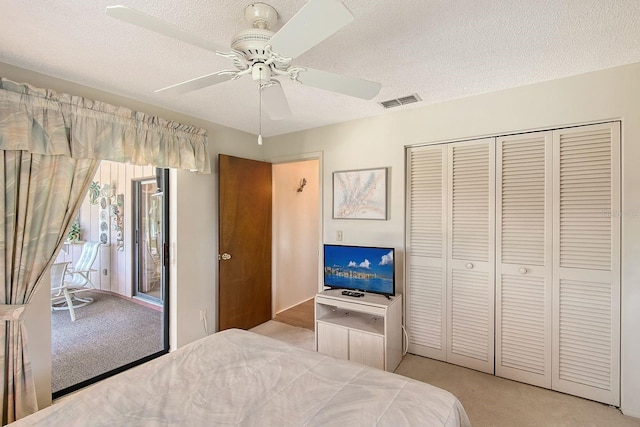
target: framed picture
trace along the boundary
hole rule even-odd
[[[362,219],[383,220],[387,219],[387,168],[377,168],[375,169],[368,169],[345,171],[337,171],[333,173],[333,219]]]

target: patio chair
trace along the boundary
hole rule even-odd
[[[51,310],[60,310],[65,309],[70,311],[71,322],[76,320],[72,298],[72,295],[64,283],[64,278],[69,262],[62,262],[60,263],[56,263],[51,266],[50,273],[51,297]]]
[[[90,290],[95,288],[90,279],[90,273],[97,271],[91,268],[97,256],[98,250],[101,244],[100,242],[86,242],[83,246],[80,256],[74,267],[68,267],[69,262],[54,264],[51,268],[51,290],[52,310],[69,310],[72,322],[76,320],[75,309],[93,302],[93,298],[85,297],[78,297],[77,293]]]
[[[91,268],[97,256],[99,247],[102,246],[100,242],[89,241],[89,242],[84,243],[80,257],[74,266],[67,269],[65,283],[69,288],[84,290],[91,289],[96,289],[90,279],[90,273],[97,271]]]

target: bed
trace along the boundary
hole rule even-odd
[[[457,398],[445,390],[395,374],[337,359],[247,331],[232,329],[214,334],[185,346],[178,350],[115,376],[61,399],[53,405],[16,422],[11,426],[52,425],[77,426],[179,426],[245,425],[250,426],[369,426],[373,425],[392,426],[412,425],[429,426],[470,426],[467,415]]]

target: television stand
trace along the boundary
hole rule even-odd
[[[315,298],[315,320],[316,350],[335,357],[349,360],[388,371],[395,371],[402,358],[402,296],[387,297],[382,295],[366,293],[357,298],[343,294],[341,289],[330,289],[317,294]]]

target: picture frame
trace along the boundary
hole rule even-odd
[[[333,219],[355,219],[388,220],[388,167],[340,171],[333,172]]]

